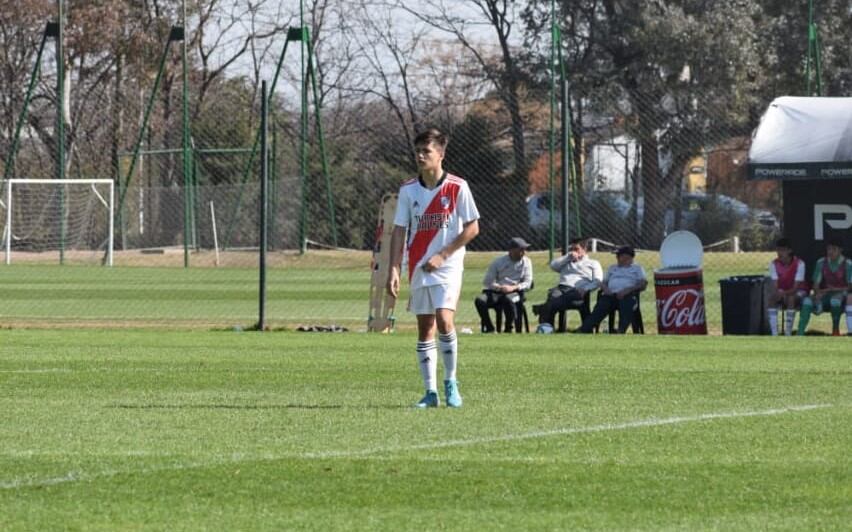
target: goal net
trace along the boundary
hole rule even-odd
[[[3,237],[6,264],[11,264],[14,255],[16,261],[25,260],[43,262],[80,263],[102,263],[112,266],[113,234],[114,184],[111,179],[8,179],[6,183],[0,210],[4,224]]]

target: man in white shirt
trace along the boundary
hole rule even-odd
[[[549,290],[547,300],[543,303],[532,307],[534,313],[539,314],[539,323],[553,326],[553,319],[556,313],[568,309],[582,309],[584,299],[587,293],[595,290],[600,287],[603,277],[602,267],[599,262],[589,257],[586,253],[586,239],[575,239],[571,243],[567,254],[550,262],[550,268],[560,274],[558,286]],[[582,320],[587,317],[581,313]]]
[[[481,319],[481,332],[486,333],[494,332],[494,327],[489,314],[489,309],[493,308],[507,316],[506,331],[510,331],[513,324],[517,322],[517,305],[521,300],[524,292],[530,288],[533,281],[532,263],[525,254],[530,245],[520,237],[514,237],[507,243],[508,253],[492,261],[486,273],[483,283],[483,292],[474,301],[477,310]]]
[[[584,333],[591,333],[598,324],[614,309],[618,309],[619,320],[617,332],[622,335],[633,321],[633,317],[638,301],[638,293],[647,287],[646,273],[640,265],[634,263],[635,251],[631,246],[622,246],[615,251],[617,263],[609,267],[603,281],[600,295],[593,311],[583,322],[580,331]]]
[[[437,352],[440,347],[444,364],[445,374],[444,386],[447,406],[460,408],[462,401],[456,377],[458,343],[454,325],[454,313],[460,295],[465,247],[479,232],[479,214],[467,183],[462,179],[443,170],[442,164],[448,140],[447,135],[432,127],[415,137],[416,160],[419,170],[419,177],[404,182],[400,189],[390,248],[390,271],[386,289],[392,297],[398,297],[404,245],[408,252],[408,276],[411,288],[409,310],[417,315],[418,328],[417,359],[426,390],[425,396],[414,406],[421,408],[440,406],[437,391]],[[435,341],[435,327],[439,333],[438,346]]]

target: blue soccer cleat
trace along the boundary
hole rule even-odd
[[[458,384],[456,380],[445,380],[444,383],[446,402],[447,406],[450,407],[457,408],[462,406],[463,401],[458,389]]]
[[[438,407],[440,403],[437,391],[432,390],[428,390],[421,400],[417,403],[415,405],[416,408],[429,408]]]

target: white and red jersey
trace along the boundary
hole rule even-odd
[[[773,260],[770,264],[769,269],[770,278],[776,282],[779,289],[788,290],[794,287],[801,288],[805,278],[805,266],[804,261],[794,256],[789,264],[784,264],[778,259]]]
[[[409,280],[412,288],[449,283],[460,283],[463,269],[464,247],[460,248],[445,260],[440,268],[432,272],[427,272],[421,267],[430,257],[438,253],[462,232],[465,224],[479,219],[479,214],[468,185],[465,180],[445,172],[435,187],[429,190],[418,177],[405,182],[400,189],[394,222],[396,226],[406,227],[408,231],[407,248],[407,256]]]

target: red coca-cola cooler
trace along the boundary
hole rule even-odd
[[[703,248],[699,238],[689,231],[677,231],[670,234],[663,242],[660,250],[661,268],[654,271],[658,332],[662,334],[707,334],[702,265],[703,259]]]

